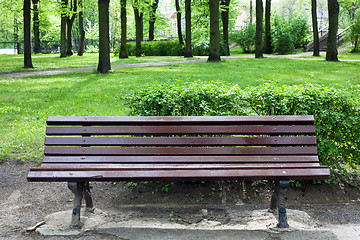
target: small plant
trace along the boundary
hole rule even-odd
[[[182,219],[176,212],[172,211],[171,211],[169,215],[170,221],[174,221],[177,222],[182,221]]]

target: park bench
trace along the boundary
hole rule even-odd
[[[94,207],[90,191],[89,182],[96,181],[149,181],[153,180],[176,181],[243,180],[274,180],[275,189],[271,199],[270,208],[278,211],[279,222],[277,227],[284,228],[288,227],[285,205],[285,191],[289,184],[289,180],[329,179],[329,169],[325,166],[320,166],[317,154],[314,120],[313,116],[191,116],[181,117],[177,116],[125,117],[76,117],[50,116],[47,121],[44,158],[40,167],[30,169],[27,179],[34,182],[61,181],[68,182],[68,186],[75,195],[71,227],[81,229],[80,214],[81,202],[84,197],[87,210],[92,211]]]

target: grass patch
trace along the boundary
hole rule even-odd
[[[127,115],[129,111],[119,99],[120,95],[128,90],[150,83],[159,82],[185,82],[200,81],[215,82],[220,81],[231,84],[237,84],[241,87],[256,86],[271,81],[277,81],[281,85],[289,85],[302,84],[306,82],[331,86],[335,84],[346,85],[360,85],[360,62],[335,62],[282,59],[251,59],[245,58],[229,60],[217,63],[207,63],[207,62],[154,67],[119,69],[105,75],[92,72],[66,74],[51,76],[11,79],[0,79],[0,119],[1,123],[0,130],[0,161],[7,159],[17,159],[21,160],[34,159],[40,159],[43,153],[43,147],[46,117],[52,115],[61,115],[78,116],[93,115],[98,116]]]
[[[23,71],[46,70],[57,69],[70,68],[89,67],[93,67],[97,66],[98,62],[98,53],[85,53],[84,56],[79,56],[75,55],[64,58],[60,58],[58,54],[33,54],[32,57],[33,69],[28,69],[24,68],[23,58],[24,56],[22,54],[18,55],[12,55],[0,54],[0,73],[18,72]],[[130,57],[127,59],[119,59],[117,56],[111,55],[111,64],[114,65],[126,64],[139,63],[154,62],[167,61],[177,61],[184,60],[184,57],[179,56],[179,57],[164,56],[154,57]]]

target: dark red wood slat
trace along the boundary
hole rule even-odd
[[[215,169],[213,170],[222,169],[267,169],[296,168],[311,168],[321,166],[317,163],[282,163],[240,164],[48,164],[44,163],[38,168],[32,168],[31,171],[94,171],[115,171],[136,170],[140,171],[159,170],[208,170]]]
[[[43,158],[43,163],[130,163],[134,164],[149,163],[188,163],[186,164],[203,163],[213,164],[220,163],[283,163],[298,163],[305,162],[314,163],[318,162],[318,156],[144,156],[76,156],[47,156]]]
[[[39,171],[30,171],[28,175],[28,181],[121,181],[152,180],[169,180],[173,181],[178,180],[248,180],[253,179],[260,180],[264,179],[273,180],[291,180],[320,179],[328,179],[330,174],[328,167],[319,167],[315,168],[278,169],[240,169],[214,170],[171,170],[141,171],[94,171],[90,172],[82,171],[67,171],[63,172]]]
[[[131,125],[161,125],[165,124],[176,125],[185,125],[189,124],[193,125],[226,124],[255,125],[267,124],[272,125],[284,124],[291,125],[314,125],[314,120],[313,116],[308,115],[296,116],[291,115],[289,116],[283,115],[285,116],[49,116],[47,120],[47,125],[127,125],[131,122]]]
[[[272,146],[281,146],[285,145],[289,146],[294,145],[316,145],[316,136],[308,136],[306,137],[89,137],[46,137],[45,141],[45,145],[50,146],[124,146],[187,146],[191,145],[196,146],[217,146],[221,145],[226,146],[265,146],[263,145]]]
[[[61,155],[65,156],[70,155],[103,155],[107,156],[120,155],[140,155],[144,156],[147,155],[317,155],[317,147],[89,147],[85,148],[77,147],[45,147],[44,153],[48,156],[51,155]]]
[[[300,134],[315,134],[316,130],[314,126],[218,126],[214,125],[208,126],[195,126],[179,125],[177,126],[120,126],[86,127],[47,127],[46,132],[47,135],[158,135],[156,134],[164,135],[187,134],[233,134],[231,135],[240,134],[244,135],[259,134],[289,134],[293,135]]]

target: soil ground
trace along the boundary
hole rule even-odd
[[[27,182],[26,178],[29,168],[37,165],[33,162],[6,161],[0,165],[0,239],[100,239],[124,239],[118,233],[124,234],[137,224],[138,228],[125,239],[149,239],[151,238],[131,237],[141,232],[164,239],[158,229],[174,228],[172,233],[179,237],[166,239],[191,239],[188,234],[194,237],[198,234],[203,234],[196,239],[205,239],[207,232],[202,230],[213,227],[212,236],[223,236],[223,231],[231,235],[240,226],[244,226],[242,234],[258,228],[249,225],[249,221],[266,223],[266,211],[272,192],[272,183],[266,182],[252,182],[248,183],[240,182],[181,182],[172,184],[155,182],[143,184],[114,183],[110,182],[92,183],[93,199],[98,210],[93,214],[100,222],[106,219],[119,224],[114,228],[108,227],[106,231],[102,228],[92,229],[75,236],[48,236],[25,230],[44,220],[49,221],[49,214],[57,215],[58,219],[70,218],[73,196],[65,183],[33,183]],[[345,228],[353,229],[355,236],[360,237],[360,188],[342,185],[316,184],[302,182],[302,188],[290,187],[287,193],[287,206],[289,214],[289,223],[297,214],[304,226],[293,226],[303,230],[312,230],[307,228],[315,228],[323,234],[321,238],[336,239]],[[278,236],[267,235],[263,237],[259,231],[248,232],[252,237],[259,233],[259,239],[296,239],[296,234],[310,234],[308,239],[318,239],[310,238],[311,232],[305,231],[295,231],[293,237],[286,237],[288,233]],[[264,227],[271,228],[270,223]],[[245,239],[245,238],[230,238],[226,239]],[[259,215],[253,216],[256,210]],[[187,232],[194,229],[199,231]],[[63,221],[69,223],[69,219]]]

